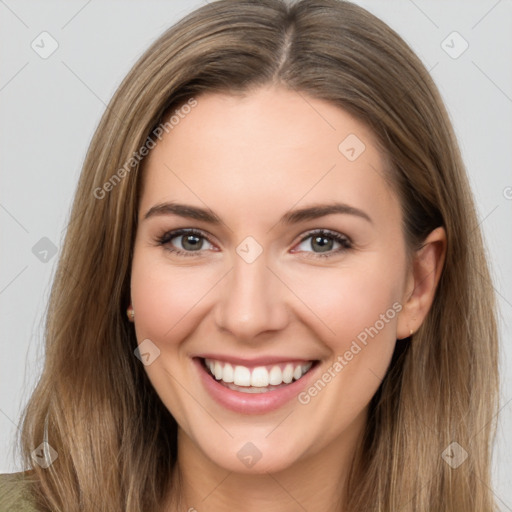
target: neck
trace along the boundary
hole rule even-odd
[[[271,473],[266,472],[258,474],[237,473],[223,469],[206,456],[194,442],[180,428],[178,432],[178,460],[173,474],[172,489],[165,512],[213,512],[242,509],[247,512],[295,512],[299,510],[315,510],[315,512],[342,512],[347,480],[349,473],[366,421],[366,410],[352,425],[331,442],[315,453],[302,457],[284,470]]]

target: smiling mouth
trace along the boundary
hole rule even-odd
[[[300,363],[293,363],[293,362],[262,366],[258,366],[251,368],[241,365],[233,365],[227,362],[207,358],[203,358],[202,363],[207,372],[213,378],[220,384],[232,390],[247,393],[264,393],[285,387],[300,379],[316,365],[319,361],[312,361]]]

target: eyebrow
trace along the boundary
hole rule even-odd
[[[333,214],[346,214],[360,217],[373,224],[373,222],[369,215],[359,209],[343,203],[333,203],[329,204],[319,204],[303,208],[290,211],[284,214],[278,223],[288,225],[314,219]],[[205,222],[215,225],[219,225],[223,223],[222,221],[215,213],[208,209],[194,206],[171,202],[166,202],[155,205],[148,210],[144,216],[143,220],[156,216],[167,215],[174,215]]]

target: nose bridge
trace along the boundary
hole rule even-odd
[[[286,301],[284,287],[268,267],[270,263],[262,251],[255,256],[255,246],[251,246],[249,241],[249,245],[240,244],[234,257],[232,271],[226,276],[222,297],[217,305],[216,319],[218,326],[232,333],[237,339],[249,341],[257,337],[260,332],[282,329],[286,325],[287,315]],[[243,250],[249,248],[248,252]]]

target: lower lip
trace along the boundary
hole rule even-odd
[[[214,379],[204,366],[202,360],[194,357],[193,361],[197,368],[202,382],[211,397],[218,403],[224,407],[235,412],[243,414],[262,414],[276,410],[295,397],[305,388],[315,372],[317,368],[317,363],[303,376],[298,380],[293,382],[288,385],[278,389],[261,393],[246,393],[232,390],[224,386]]]

